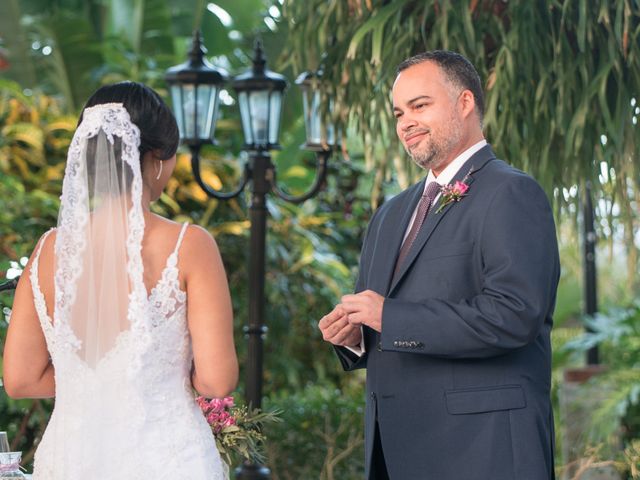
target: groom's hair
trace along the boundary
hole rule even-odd
[[[397,68],[397,74],[410,67],[419,64],[430,61],[438,65],[442,70],[447,80],[457,87],[470,90],[473,94],[480,122],[482,122],[484,114],[484,97],[480,79],[476,70],[469,60],[459,53],[445,50],[435,50],[421,53],[413,56],[403,61]]]

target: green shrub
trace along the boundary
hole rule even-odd
[[[364,399],[361,381],[349,387],[341,390],[330,384],[309,385],[297,393],[274,395],[265,402],[265,409],[281,409],[283,422],[270,426],[266,432],[267,438],[267,460],[272,472],[273,480],[315,479],[326,480],[358,480],[364,477]]]

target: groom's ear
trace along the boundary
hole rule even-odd
[[[461,110],[461,113],[464,118],[466,118],[471,114],[476,111],[476,106],[475,97],[471,90],[462,90],[458,100],[458,105]]]

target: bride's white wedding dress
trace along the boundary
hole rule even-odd
[[[43,240],[35,255],[30,276],[38,314],[55,369],[56,391],[55,408],[35,456],[34,480],[108,480],[161,479],[218,480],[226,479],[226,468],[217,452],[212,432],[195,401],[190,382],[192,355],[186,321],[186,293],[180,289],[177,264],[179,249],[187,224],[182,229],[174,251],[168,258],[162,276],[142,307],[143,315],[128,329],[119,334],[113,348],[92,368],[76,354],[78,341],[72,329],[63,322],[52,323],[38,282],[38,263]]]
[[[47,305],[40,286],[39,263],[42,246],[50,233],[45,234],[33,257],[30,274],[35,305],[55,372],[55,406],[48,425],[35,454],[33,480],[225,480],[227,470],[218,453],[213,435],[194,398],[190,377],[193,356],[186,315],[187,296],[179,285],[178,256],[187,225],[183,225],[156,286],[147,293],[142,248],[146,228],[142,204],[143,184],[140,156],[141,134],[125,107],[118,103],[107,103],[85,108],[69,148],[54,246],[54,305]]]

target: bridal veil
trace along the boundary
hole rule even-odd
[[[136,318],[143,318],[146,293],[143,278],[141,247],[144,230],[144,219],[141,202],[142,183],[139,148],[141,131],[132,122],[127,111],[121,103],[106,103],[86,108],[70,145],[63,186],[55,247],[55,320],[72,330],[77,355],[91,368],[95,370],[101,361],[115,346],[122,332],[128,330]]]

